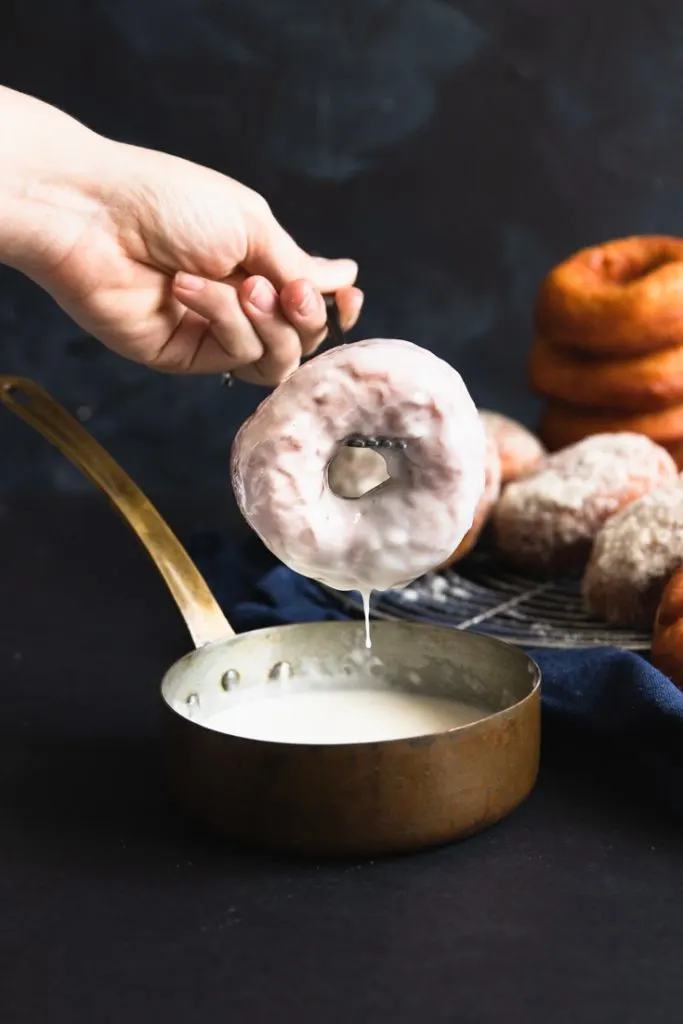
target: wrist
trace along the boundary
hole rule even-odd
[[[111,156],[117,145],[99,136],[67,115],[36,100],[0,87],[0,111],[3,123],[3,136],[0,140],[0,260],[36,278],[58,265],[74,247],[87,224],[103,212],[103,192],[114,162]]]

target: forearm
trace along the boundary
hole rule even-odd
[[[106,171],[108,149],[115,146],[60,111],[40,101],[0,86],[0,261],[31,274],[58,264],[77,241],[77,233],[90,215],[95,215],[100,207],[100,192]]]

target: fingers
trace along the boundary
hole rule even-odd
[[[309,280],[298,280],[286,285],[281,291],[280,300],[283,314],[292,325],[300,337],[302,353],[307,355],[313,352],[324,339],[327,333],[327,311],[324,299],[321,294]]]
[[[327,311],[323,297],[310,281],[299,280],[285,286],[282,290],[280,297],[283,313],[300,334],[303,355],[309,355],[314,352],[327,335]],[[337,304],[340,325],[344,331],[351,329],[357,321],[362,308],[364,296],[359,288],[352,287],[339,290],[335,296]]]
[[[180,272],[174,278],[173,293],[192,314],[185,317],[165,346],[159,365],[180,372],[203,373],[234,372],[236,376],[254,383],[276,385],[298,366],[301,356],[301,345],[296,330],[282,314],[277,293],[265,278],[253,278],[247,283],[238,278],[224,282],[214,282]]]
[[[323,297],[310,281],[298,280],[285,285],[280,294],[280,304],[282,312],[299,336],[302,354],[309,355],[314,352],[327,335],[327,310]],[[340,323],[343,330],[349,330],[357,321],[361,311],[364,297],[361,290],[353,287],[340,290],[336,295]],[[269,284],[262,278],[248,278],[242,288],[242,295],[248,301],[247,293],[253,282],[257,281]],[[256,323],[252,314],[247,305],[245,309],[251,320]],[[271,301],[275,295],[275,291],[271,287]]]
[[[358,267],[355,261],[347,259],[330,260],[312,256],[305,252],[284,229],[275,218],[265,200],[259,199],[250,204],[250,208],[245,213],[248,236],[247,243],[247,253],[243,265],[249,275],[258,275],[266,277],[280,293],[287,283],[307,278],[322,293],[336,292],[354,285],[358,272]]]
[[[330,259],[306,254],[306,261],[301,274],[299,276],[308,278],[323,294],[334,293],[354,285],[358,275],[358,264],[352,259]]]
[[[279,293],[283,312],[300,334],[304,354],[311,354],[324,338],[326,315],[322,294],[336,294],[341,326],[347,331],[357,322],[363,303],[363,293],[355,286],[358,270],[357,262],[347,259],[331,260],[311,255],[304,251],[276,220],[265,200],[251,192],[251,201],[245,211],[247,231],[247,251],[243,266],[247,275],[267,278]]]
[[[340,324],[343,330],[348,331],[357,323],[364,303],[364,294],[358,287],[350,287],[339,290],[336,294],[336,300],[339,313]]]
[[[253,277],[244,282],[239,291],[241,305],[257,333],[263,345],[264,353],[254,366],[237,374],[243,379],[264,383],[278,383],[290,375],[299,364],[302,353],[302,344],[296,328],[283,315],[279,297],[272,285],[264,277]]]
[[[237,367],[258,362],[264,354],[264,345],[249,320],[242,311],[235,287],[227,283],[210,281],[187,273],[177,273],[173,282],[173,293],[188,310],[199,315],[184,319],[165,346],[163,358],[172,367],[177,361],[179,370],[198,373],[228,372]],[[180,360],[184,360],[188,365],[183,367]]]
[[[173,283],[174,296],[194,315],[186,316],[165,345],[157,361],[158,368],[176,372],[207,373],[232,372],[242,379],[261,384],[276,385],[292,373],[304,355],[312,354],[327,335],[327,310],[321,293],[310,280],[300,279],[284,286],[280,295],[265,277],[258,275],[244,279],[236,276],[224,282],[216,282],[185,273],[177,273]],[[363,292],[352,286],[340,290],[336,295],[341,326],[347,330],[356,322],[363,302]]]

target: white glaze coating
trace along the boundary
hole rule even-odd
[[[247,738],[275,742],[305,744],[336,744],[386,741],[439,733],[471,724],[492,714],[489,709],[450,698],[386,690],[330,690],[326,689],[244,701],[211,715],[201,722],[204,726],[217,731]]]
[[[272,393],[241,428],[233,446],[231,469],[234,491],[242,514],[269,549],[292,570],[341,590],[382,590],[406,584],[443,562],[455,550],[471,526],[484,486],[484,432],[477,410],[458,372],[424,348],[405,341],[377,339],[339,346],[306,363]],[[406,439],[408,450],[384,454],[392,478],[372,492],[351,501],[334,494],[327,482],[327,468],[344,438],[356,434]]]

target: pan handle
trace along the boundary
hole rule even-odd
[[[0,399],[6,407],[38,431],[65,456],[106,495],[144,545],[164,579],[184,619],[196,647],[233,636],[234,632],[203,578],[178,539],[158,512],[127,474],[101,446],[68,412],[39,385],[28,379],[0,374]]]

